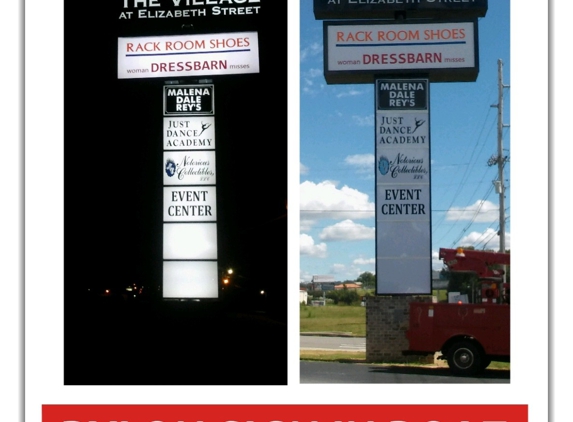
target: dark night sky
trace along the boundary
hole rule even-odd
[[[101,325],[94,316],[87,318],[81,306],[77,306],[77,296],[89,285],[120,285],[132,281],[156,288],[162,273],[162,203],[163,199],[162,100],[163,78],[117,80],[117,37],[214,33],[257,30],[259,42],[260,74],[214,76],[217,186],[218,262],[221,267],[232,266],[238,270],[245,285],[265,287],[279,319],[286,321],[287,238],[286,223],[287,178],[287,74],[286,1],[262,0],[260,14],[240,17],[203,17],[191,19],[157,19],[117,20],[124,1],[116,0],[117,8],[65,1],[64,88],[64,234],[66,377],[73,383],[89,383],[95,379],[68,378],[80,356],[75,344],[89,339],[77,335],[76,325],[84,318],[97,330]],[[194,83],[197,78],[177,78],[184,83]],[[137,310],[140,319],[147,319],[146,311]],[[279,342],[286,349],[286,330]],[[120,310],[120,322],[126,316]]]

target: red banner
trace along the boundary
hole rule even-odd
[[[528,422],[528,407],[524,405],[43,405],[42,410],[42,422],[49,422]]]

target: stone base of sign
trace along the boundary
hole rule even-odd
[[[366,362],[377,363],[434,363],[434,354],[426,356],[404,356],[402,352],[408,349],[408,342],[406,335],[409,325],[409,302],[432,302],[432,296],[376,296],[367,298],[366,305]]]

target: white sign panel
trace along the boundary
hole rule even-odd
[[[429,113],[428,109],[429,87],[429,80],[385,79],[376,81],[376,252],[377,260],[376,275],[377,279],[376,290],[377,294],[429,294],[431,290],[431,209]]]
[[[425,258],[429,258],[428,251],[428,245],[430,241],[431,228],[427,221],[396,221],[391,224],[385,224],[378,219],[379,224],[378,241],[379,248],[384,251],[384,255],[378,257],[386,260],[387,263],[389,259],[413,259],[418,262]],[[388,273],[388,269],[382,268],[382,274]],[[407,278],[407,273],[402,274]]]
[[[164,185],[203,185],[216,183],[215,162],[215,151],[170,151],[164,152]]]
[[[475,53],[474,22],[460,22],[458,23],[389,24],[329,25],[326,30],[328,59],[326,71],[359,71],[382,70],[429,69],[471,68],[476,66]]]
[[[205,116],[201,117],[176,117],[164,118],[163,140],[164,140],[163,150],[184,150],[207,149],[215,149],[215,141],[214,120],[214,116]]]
[[[163,218],[165,222],[200,221],[216,221],[217,214],[216,211],[216,187],[212,186],[186,186],[184,187],[164,187],[164,216]]]
[[[377,151],[376,163],[379,180],[385,183],[401,183],[424,182],[429,183],[430,169],[429,150],[422,148],[417,149],[407,148],[390,148],[382,150],[380,147]]]
[[[376,169],[379,182],[392,183],[413,183],[423,181],[429,183],[430,168],[429,147],[429,123],[428,112],[410,111],[385,111],[376,112]]]
[[[219,75],[254,73],[259,73],[258,33],[254,32],[240,32],[234,33],[145,37],[118,38],[118,79]]]
[[[200,224],[190,223],[182,223],[178,224],[164,224],[163,233],[163,258],[167,260],[172,259],[182,259],[213,260],[217,259],[217,224],[213,223],[204,223]]]
[[[218,274],[216,261],[165,261],[163,264],[163,298],[218,298]]]
[[[377,260],[376,274],[377,278],[377,293],[390,295],[409,294],[430,294],[428,283],[431,278],[431,257],[416,258],[412,257],[399,258],[393,257],[379,257],[378,255]],[[380,292],[380,286],[384,289]]]
[[[163,179],[163,298],[217,298],[219,289],[218,256],[217,196],[215,166],[216,155],[215,148],[214,85],[205,84],[196,85],[164,85],[163,154],[164,162]]]
[[[412,184],[399,184],[377,183],[376,189],[377,201],[377,221],[383,221],[387,222],[394,221],[416,221],[420,222],[429,221],[431,213],[430,206],[430,187],[429,183],[416,185]]]
[[[378,111],[376,117],[376,133],[377,143],[380,148],[403,146],[423,147],[427,147],[429,140],[429,121],[427,112],[422,112],[416,113],[412,112],[406,113],[399,113],[392,111],[388,113]]]

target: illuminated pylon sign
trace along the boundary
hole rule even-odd
[[[431,294],[431,229],[430,174],[429,81],[425,79],[377,79],[376,85],[376,258],[377,294]]]
[[[214,86],[207,84],[197,85],[164,85],[163,159],[163,298],[218,298],[216,177],[215,152]]]

